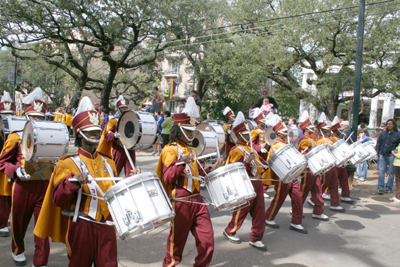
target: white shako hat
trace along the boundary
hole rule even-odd
[[[235,135],[238,136],[239,136],[240,132],[242,134],[250,134],[250,130],[245,118],[244,114],[240,111],[239,111],[233,124],[232,125],[232,129]]]
[[[341,127],[340,122],[337,116],[335,116],[331,124],[331,128],[330,126],[331,131],[334,131],[332,132],[336,131]]]
[[[47,108],[47,104],[44,102],[42,89],[40,87],[36,87],[31,93],[24,97],[22,103],[23,101],[25,112],[25,114],[29,115],[40,116],[45,116]]]
[[[126,99],[122,96],[124,95],[120,95],[117,100],[116,99],[115,105],[118,109],[122,107],[128,107],[129,101],[125,100]]]
[[[80,131],[102,131],[100,124],[100,116],[99,112],[96,111],[93,104],[88,96],[84,96],[81,100],[72,121],[72,125],[76,136]]]
[[[9,93],[5,91],[1,99],[0,106],[0,114],[14,114],[15,106],[14,102],[11,97]]]
[[[232,118],[234,119],[235,118],[235,114],[234,113],[231,109],[231,108],[227,106],[226,108],[225,106],[225,108],[222,113],[223,113],[223,114],[227,119]]]
[[[324,112],[322,112],[319,117],[318,120],[318,125],[316,126],[319,131],[321,129],[330,130],[330,128],[328,124],[329,123],[326,116]]]
[[[266,120],[265,121],[265,116],[263,112],[260,108],[255,108],[253,112],[253,118],[256,123],[257,123],[261,122],[265,124]]]
[[[311,122],[309,119],[309,115],[307,111],[304,111],[299,121],[301,122],[299,126],[303,131],[308,128],[309,130],[313,131],[313,130],[315,127]]]
[[[199,111],[197,106],[193,97],[189,97],[186,103],[184,108],[181,113],[174,114],[173,117],[174,125],[177,125],[185,129],[193,131],[197,128],[195,127],[196,123],[196,119],[200,117]]]

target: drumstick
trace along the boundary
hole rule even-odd
[[[125,178],[119,177],[99,177],[97,178],[88,178],[89,181],[120,181],[124,179]],[[71,182],[77,182],[80,181],[76,178],[69,178],[68,180]]]
[[[212,152],[214,153],[207,154],[193,159],[196,160],[200,160],[205,158],[212,157],[217,155],[217,152]],[[184,162],[180,162],[175,165],[178,165],[187,164]]]
[[[218,136],[216,136],[217,138],[215,139],[217,151],[218,158],[220,158],[220,153],[218,144]]]
[[[350,139],[354,132],[352,132],[346,140],[346,142]],[[353,141],[352,139],[352,143],[355,143]]]
[[[123,147],[129,162],[134,172],[136,173],[137,171],[130,156],[129,152],[126,146],[127,145],[123,145]],[[126,173],[125,175],[127,175]]]

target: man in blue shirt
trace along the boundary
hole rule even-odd
[[[378,192],[381,196],[384,192],[387,193],[391,193],[392,191],[394,180],[395,169],[393,165],[394,157],[391,152],[396,149],[400,142],[400,133],[397,129],[396,121],[390,118],[387,122],[387,130],[380,133],[377,142],[375,149],[378,155],[376,158],[377,160],[379,156],[379,165]],[[389,177],[385,187],[385,173],[387,164],[389,167]]]

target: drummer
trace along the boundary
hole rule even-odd
[[[321,187],[323,193],[328,187],[331,193],[330,202],[330,210],[342,212],[346,210],[340,206],[340,202],[338,190],[338,178],[337,169],[335,165],[333,168],[326,172],[322,176]],[[331,139],[331,131],[328,125],[327,126],[325,113],[321,113],[320,117],[318,121],[317,129],[320,133],[320,137],[317,143],[318,147],[320,145],[330,146],[334,144]],[[315,199],[311,198],[311,203]]]
[[[172,227],[167,242],[166,253],[163,262],[163,266],[176,266],[182,261],[182,255],[189,232],[192,232],[195,238],[198,255],[195,259],[195,266],[209,266],[212,259],[214,248],[213,230],[209,213],[207,207],[203,205],[204,201],[200,193],[200,181],[198,180],[199,174],[203,176],[223,164],[222,158],[218,159],[216,163],[211,167],[203,171],[203,167],[198,165],[198,161],[193,159],[198,156],[196,149],[191,146],[194,134],[196,119],[200,115],[193,97],[189,97],[185,106],[181,113],[173,114],[173,127],[171,128],[170,143],[164,147],[161,153],[156,171],[165,188],[168,195],[171,199],[174,210],[176,214],[172,222]],[[185,162],[185,164],[177,165],[178,162]]]
[[[313,211],[312,218],[322,220],[329,220],[329,217],[327,215],[323,214],[324,208],[322,197],[321,198],[322,193],[320,177],[313,174],[310,169],[307,169],[305,176],[302,178],[300,187],[302,192],[302,199],[303,203],[304,203],[310,191],[314,200],[314,202],[309,201],[309,204],[314,207]],[[303,153],[307,153],[317,146],[316,142],[314,140],[311,135],[315,133],[315,126],[310,122],[309,118],[308,113],[306,110],[302,115],[300,119],[302,123],[298,126],[303,130],[304,134],[300,140],[298,148],[299,152]]]
[[[290,226],[290,230],[296,231],[305,234],[309,232],[302,226],[303,210],[302,194],[301,193],[299,184],[297,179],[288,183],[283,183],[270,168],[266,172],[268,178],[273,180],[273,183],[276,193],[266,212],[266,226],[273,228],[279,228],[279,225],[274,220],[288,194],[291,198],[292,210],[292,218]],[[287,127],[278,115],[274,115],[275,120],[268,120],[272,122],[273,131],[277,134],[278,137],[269,152],[268,159],[270,159],[273,153],[283,146],[287,144],[288,131]]]
[[[88,97],[83,97],[72,122],[73,127],[76,138],[75,144],[79,147],[76,153],[62,157],[57,163],[48,188],[41,213],[35,226],[34,233],[43,238],[51,237],[54,242],[66,243],[69,260],[69,266],[91,267],[94,262],[94,266],[118,266],[117,255],[117,241],[114,227],[105,222],[112,220],[109,210],[100,191],[105,192],[114,184],[112,180],[106,181],[89,182],[89,177],[112,177],[117,174],[114,161],[108,155],[103,155],[96,150],[101,134],[100,115],[96,110]],[[68,178],[76,178],[79,182],[70,182]],[[131,175],[136,174],[131,171]]]
[[[226,107],[223,111],[223,115],[229,120],[223,126],[223,128],[225,132],[225,158],[227,158],[231,149],[235,146],[235,143],[231,141],[230,135],[231,133],[231,128],[233,123],[235,119],[235,115],[233,111],[232,111],[230,107]]]
[[[342,166],[337,168],[338,177],[341,189],[341,202],[350,203],[348,204],[353,204],[354,202],[350,197],[350,193],[348,179],[348,175],[346,166]],[[332,126],[330,128],[332,132],[331,139],[333,144],[340,140],[341,138],[340,139],[341,132],[339,131],[340,125],[340,124],[339,120],[337,116],[335,116],[332,122]],[[328,189],[327,188],[326,193],[329,194]]]
[[[259,157],[257,152],[253,150],[252,146],[248,146],[247,143],[251,142],[250,138],[251,138],[249,129],[243,113],[239,112],[232,126],[233,131],[237,138],[236,146],[233,147],[226,161],[226,165],[237,162],[243,162],[249,175],[250,179],[252,179],[252,184],[256,193],[256,198],[252,199],[248,206],[238,209],[232,214],[232,218],[228,225],[223,232],[224,235],[230,242],[238,244],[240,243],[240,238],[236,233],[240,228],[249,212],[252,217],[252,225],[249,245],[262,251],[266,251],[267,247],[262,241],[265,229],[265,215],[264,217],[265,206],[263,192],[263,185],[261,179],[259,179],[267,164],[261,157]]]
[[[4,172],[0,171],[0,237],[6,237],[10,235],[8,228],[8,222],[9,216],[11,209],[11,191],[12,183],[8,181],[8,177]],[[14,115],[15,105],[11,97],[8,92],[4,92],[4,94],[1,99],[0,106],[0,120],[2,115]],[[0,132],[1,151],[0,158],[2,153],[7,153],[3,151],[9,150],[13,146],[19,145],[18,144],[9,140],[6,147],[4,147],[4,137],[2,132]]]
[[[128,106],[129,102],[121,95],[120,95],[115,104],[118,110],[114,119],[109,120],[103,131],[101,138],[102,141],[100,142],[97,150],[102,154],[106,155],[112,158],[115,162],[118,176],[121,172],[123,167],[125,168],[125,174],[129,174],[131,172],[132,168],[129,161],[127,156],[123,147],[119,141],[121,134],[117,132],[118,119],[123,113],[129,109]],[[136,162],[135,150],[129,149],[129,154],[134,165]]]
[[[50,175],[51,177],[52,168],[45,171],[40,175],[29,178],[25,169],[26,164],[22,154],[21,144],[22,131],[9,134],[0,157],[0,171],[4,172],[13,181],[12,192],[11,224],[12,238],[12,256],[15,264],[21,266],[26,264],[24,237],[33,214],[36,224],[42,205],[44,196],[49,183]],[[43,92],[38,86],[33,92],[26,96],[23,100],[26,115],[32,120],[44,121],[47,105],[43,101]],[[50,249],[49,238],[41,238],[35,235],[34,239],[35,243],[35,250],[33,260],[33,266],[47,266]],[[28,173],[32,175],[33,171]]]

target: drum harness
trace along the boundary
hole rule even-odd
[[[85,220],[96,223],[111,226],[115,225],[113,221],[107,221],[104,223],[94,220],[91,216],[79,211],[81,200],[82,195],[91,196],[93,201],[99,199],[104,200],[104,193],[95,180],[92,180],[91,184],[87,184],[91,192],[93,190],[93,194],[88,194],[83,192],[83,187],[81,186],[78,191],[78,195],[77,200],[74,211],[66,210],[62,210],[62,214],[69,217],[73,217],[73,222],[75,223],[78,217]],[[93,178],[86,165],[79,157],[79,154],[74,156],[70,157],[76,165],[81,172],[82,173],[87,172],[88,176]],[[105,165],[108,172],[110,173],[111,177],[114,177],[113,172],[111,167],[101,154],[99,154],[103,161]],[[102,197],[97,196],[97,189],[98,191]],[[90,213],[90,208],[89,211]]]
[[[188,174],[183,173],[179,175],[182,176],[189,178],[190,179],[200,180],[198,181],[204,182],[204,177],[200,176],[197,172],[191,165],[192,164],[185,164],[185,169],[187,173]],[[196,202],[184,200],[186,199],[195,197],[201,194],[199,193],[195,193],[197,194],[192,194],[187,196],[176,198],[170,198],[171,201],[181,202],[192,203],[203,205],[212,205],[212,203],[207,199],[203,196],[202,195],[204,202]],[[177,150],[179,154],[178,156],[178,160],[185,156],[184,152],[177,146],[173,145],[173,147]],[[198,164],[203,170],[205,173],[205,171],[198,160],[196,160]],[[192,153],[196,155],[195,151],[191,148],[190,147]],[[192,171],[198,176],[198,177],[192,175]],[[188,184],[190,184],[191,186],[192,181],[188,180]],[[177,181],[174,183],[176,184],[179,182]]]

